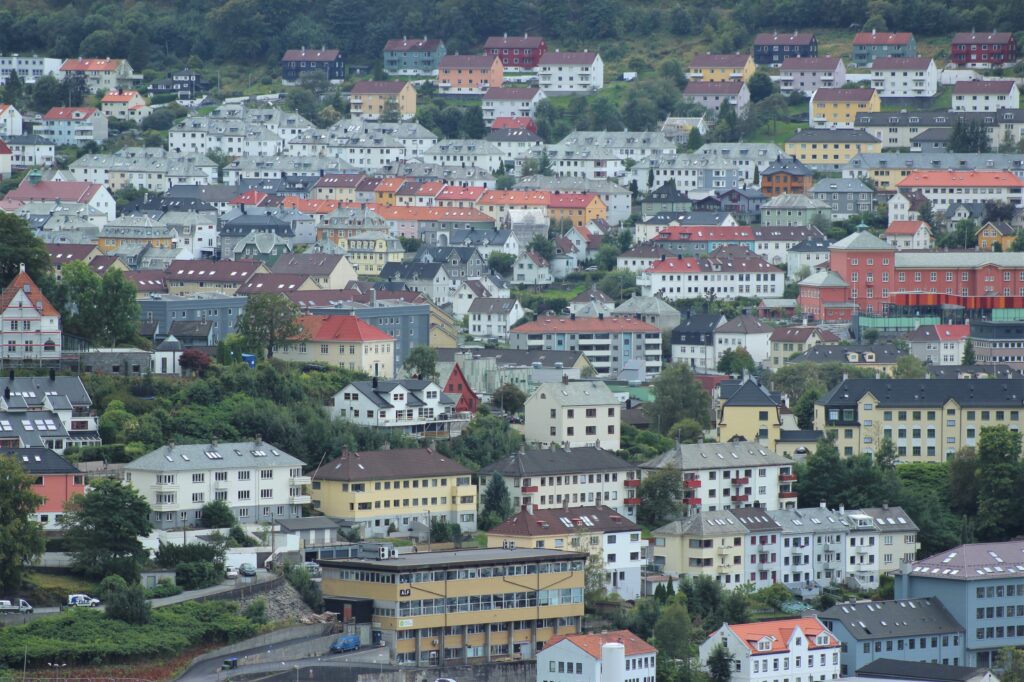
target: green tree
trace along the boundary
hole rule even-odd
[[[1024,682],[1024,650],[1010,646],[1001,648],[997,656],[997,668],[1000,672],[1000,679],[1006,682]]]
[[[948,487],[940,492],[946,495],[951,511],[958,516],[975,517],[978,510],[978,483],[979,465],[977,453],[972,448],[966,448],[958,451],[949,464],[949,482]]]
[[[605,600],[608,595],[606,585],[606,575],[605,566],[601,553],[591,552],[587,558],[584,570],[584,602],[588,610],[593,610],[596,602]]]
[[[723,644],[719,643],[714,648],[708,658],[707,662],[708,676],[712,682],[731,682],[735,662],[735,658]]]
[[[505,384],[497,389],[492,395],[491,404],[498,407],[508,414],[517,414],[523,409],[527,397],[523,391],[513,384]]]
[[[805,430],[809,430],[813,429],[814,412],[814,405],[820,394],[816,387],[812,387],[799,396],[793,407],[793,412],[797,420],[798,428]]]
[[[480,526],[482,530],[488,530],[508,518],[513,513],[511,497],[507,486],[504,481],[503,477],[496,473],[491,478],[484,492],[482,502],[483,503],[480,520]]]
[[[226,502],[222,500],[214,500],[205,504],[201,509],[201,523],[204,528],[220,529],[233,527],[237,522],[235,516]]]
[[[1020,460],[1021,434],[1010,430],[1004,425],[981,428],[978,449],[978,510],[976,531],[980,541],[999,541],[1014,537],[1020,532],[1022,515],[1021,506],[1018,499],[1022,481],[1022,469]]]
[[[87,576],[97,578],[109,575],[119,575],[129,582],[138,582],[141,567],[149,554],[138,538],[148,536],[152,529],[149,504],[134,488],[117,480],[104,478],[93,481],[91,489],[84,495],[76,495],[69,501],[62,522],[66,540],[75,570]]]
[[[51,270],[49,255],[42,240],[35,236],[24,219],[12,213],[0,212],[0,242],[3,246],[0,250],[0,287],[5,287],[19,272],[23,263],[27,273],[37,285],[42,286],[44,280],[50,276]]]
[[[697,126],[693,126],[690,130],[687,137],[686,147],[688,151],[695,151],[704,145],[704,138]]]
[[[519,450],[523,441],[523,436],[511,428],[505,419],[480,410],[465,428],[459,438],[449,441],[447,448],[451,456],[471,465],[475,468],[485,466]]]
[[[697,443],[703,441],[704,429],[700,423],[693,419],[689,418],[684,418],[672,426],[669,430],[667,435],[672,439],[682,443]]]
[[[619,252],[618,248],[612,243],[604,242],[599,248],[597,253],[594,258],[594,264],[600,269],[606,271],[610,271],[615,269]]]
[[[774,92],[774,87],[771,79],[768,73],[759,68],[748,81],[747,85],[750,95],[751,102],[759,102],[770,96]]]
[[[494,273],[507,278],[513,273],[516,257],[510,254],[494,251],[488,257],[487,263],[490,270]]]
[[[602,277],[597,286],[599,290],[617,301],[621,301],[629,297],[632,293],[636,291],[636,276],[633,272],[622,269],[613,269]]]
[[[743,376],[744,372],[751,374],[756,370],[756,364],[748,351],[744,347],[728,348],[721,355],[717,367],[718,371],[726,374]]]
[[[968,120],[958,117],[953,126],[948,144],[949,151],[956,153],[988,153],[991,149],[990,140],[987,129],[980,121]]]
[[[403,364],[403,369],[411,375],[416,376],[436,382],[438,375],[436,366],[437,358],[437,350],[429,346],[420,345],[412,349]]]
[[[300,338],[305,330],[299,320],[300,311],[296,304],[282,294],[256,294],[249,297],[245,307],[237,322],[236,332],[245,339],[248,347],[253,352],[265,352],[267,358],[273,358],[274,347],[289,340]]]
[[[685,418],[691,418],[706,428],[710,423],[710,397],[697,381],[689,367],[681,363],[672,363],[663,369],[654,382],[652,388],[654,400],[645,407],[655,429],[661,433],[665,433],[676,423]]]
[[[440,543],[452,542],[451,526],[447,520],[437,517],[432,517],[430,524],[429,533],[431,542]]]
[[[58,291],[57,302],[62,311],[65,328],[96,343],[113,345],[120,341],[129,340],[135,336],[140,315],[140,306],[136,299],[136,290],[134,284],[125,278],[120,270],[110,269],[101,277],[95,273],[82,261],[68,263],[62,270],[62,278]]]
[[[540,255],[546,260],[550,261],[555,256],[555,247],[553,241],[540,234],[536,234],[531,240],[528,245],[527,250],[532,251]]]
[[[116,589],[110,590],[108,595],[104,598],[105,608],[105,617],[121,621],[134,625],[143,625],[150,621],[150,604],[146,599],[145,590],[139,582]]]
[[[34,521],[34,512],[44,500],[31,490],[35,478],[25,473],[13,455],[0,454],[0,593],[11,594],[21,586],[25,567],[44,553],[45,544],[42,526]]]
[[[926,364],[918,358],[910,355],[904,355],[898,359],[895,367],[894,374],[894,378],[913,379],[924,378],[927,372]]]
[[[877,450],[874,454],[876,465],[884,469],[893,469],[896,464],[896,452],[894,444],[892,440],[889,436],[884,436]]]
[[[1024,252],[1024,230],[1018,230],[1014,240],[1011,245],[1009,250],[1012,252]]]
[[[681,472],[672,468],[657,471],[643,478],[637,494],[640,499],[640,503],[637,513],[637,521],[645,527],[656,528],[670,521],[680,513],[680,500],[683,494]]]
[[[654,642],[660,653],[674,659],[689,659],[691,647],[691,624],[690,617],[685,605],[677,601],[667,605],[661,612],[653,628]]]
[[[845,486],[844,469],[833,436],[827,435],[818,441],[816,449],[805,461],[801,468],[796,486],[802,506],[807,507],[815,506],[822,500],[834,505],[836,497]]]
[[[967,338],[964,345],[961,364],[965,366],[972,366],[976,364],[976,357],[972,339]]]

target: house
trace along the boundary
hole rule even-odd
[[[739,54],[716,54],[706,53],[695,55],[691,60],[688,68],[687,79],[691,81],[699,81],[714,82],[738,80],[746,83],[754,73],[756,68],[754,61],[749,55]]]
[[[475,415],[480,405],[480,399],[478,395],[473,389],[457,361],[452,367],[444,386],[444,391],[451,396],[459,396],[454,409],[458,412],[467,412]]]
[[[938,87],[938,73],[934,60],[922,57],[907,56],[905,57],[884,57],[876,58],[872,66],[871,85],[882,99],[893,98],[901,99],[935,97]]]
[[[582,291],[568,302],[570,315],[576,315],[580,317],[595,317],[599,314],[610,315],[615,307],[615,300],[597,288],[596,284],[592,284],[590,288]]]
[[[308,252],[295,254],[283,254],[274,261],[270,271],[275,274],[288,275],[307,275],[320,289],[343,289],[351,282],[357,280],[357,275],[354,268],[345,256],[337,254]]]
[[[805,165],[792,156],[786,157],[779,155],[760,172],[760,188],[762,193],[769,198],[783,194],[806,194],[811,190],[814,172]]]
[[[472,336],[479,339],[496,339],[503,342],[507,340],[510,331],[515,324],[524,317],[523,308],[517,299],[507,298],[490,298],[482,297],[476,299],[470,304],[467,315],[468,323],[468,333]]]
[[[669,300],[706,297],[710,294],[721,300],[729,300],[750,295],[756,295],[761,298],[781,298],[784,291],[784,276],[781,270],[767,262],[764,258],[744,249],[740,251],[715,251],[710,256],[697,258],[680,256],[670,257],[657,261],[649,268],[638,275],[636,282],[644,296],[660,295]]]
[[[524,117],[531,118],[535,116],[538,104],[546,98],[544,92],[537,88],[517,88],[493,87],[484,94],[482,101],[483,116],[485,122],[489,127],[498,117]]]
[[[620,448],[620,403],[604,382],[590,380],[570,381],[564,376],[561,382],[542,384],[526,399],[524,435],[528,443],[544,445],[559,445],[570,448],[594,446],[614,451]]]
[[[135,90],[115,90],[105,94],[101,100],[102,114],[107,117],[139,123],[151,113],[151,109],[147,104],[144,98]]]
[[[726,350],[744,348],[758,365],[762,365],[768,363],[770,346],[769,340],[773,328],[752,315],[739,315],[716,327],[714,331],[715,343],[716,364]]]
[[[743,379],[722,381],[718,386],[719,399],[717,407],[717,440],[724,443],[737,442],[749,442],[773,449],[779,438],[783,417],[782,410],[785,406],[780,396],[774,395],[753,378],[745,376]],[[747,492],[737,491],[735,501],[740,501]],[[790,502],[782,506],[796,506]]]
[[[510,37],[507,33],[500,37],[492,36],[487,39],[484,45],[484,54],[499,57],[505,69],[523,70],[530,71],[535,70],[539,63],[540,58],[546,53],[547,45],[543,37],[526,35]]]
[[[380,380],[375,378],[370,381],[351,382],[336,393],[326,406],[332,418],[343,418],[356,424],[382,429],[390,429],[418,437],[453,437],[459,434],[470,418],[469,414],[454,411],[455,401],[444,393],[438,383],[425,379]]]
[[[123,466],[123,480],[137,490],[150,506],[150,520],[154,527],[163,530],[202,525],[202,507],[208,502],[223,501],[228,505],[236,519],[243,524],[256,524],[282,518],[302,518],[302,506],[311,503],[306,487],[312,480],[302,472],[304,462],[258,438],[250,441],[183,445],[171,443],[156,449]]]
[[[774,369],[785,366],[793,356],[801,354],[810,348],[820,343],[835,344],[840,342],[840,338],[830,331],[821,328],[808,326],[793,326],[791,327],[777,327],[771,331],[769,341],[771,346],[770,355],[770,367]]]
[[[150,94],[163,94],[174,93],[179,100],[186,100],[195,99],[197,94],[204,92],[210,88],[210,83],[203,79],[201,74],[191,69],[186,68],[175,72],[169,72],[166,77],[153,82],[150,87]]]
[[[863,153],[881,153],[881,141],[860,129],[818,129],[808,128],[797,132],[786,141],[784,146],[786,153],[816,170],[840,170],[856,156]]]
[[[877,60],[883,58],[912,58],[917,57],[917,46],[915,37],[912,33],[904,32],[880,32],[874,29],[870,32],[859,32],[854,36],[852,60],[857,67],[871,67],[877,64]]]
[[[42,118],[41,125],[36,132],[41,136],[58,146],[69,145],[77,146],[90,142],[100,143],[106,140],[108,135],[107,119],[96,108],[90,107],[67,108],[61,107],[53,107]]]
[[[853,128],[857,113],[866,112],[878,112],[881,108],[881,101],[876,91],[872,88],[818,88],[812,95],[809,102],[809,123],[812,128]]]
[[[759,33],[755,38],[753,46],[753,56],[756,64],[779,64],[792,57],[817,57],[818,51],[818,43],[816,37],[812,34],[795,32],[791,34],[767,33]]]
[[[698,313],[689,315],[671,332],[671,357],[673,362],[682,362],[698,373],[710,373],[716,371],[717,361],[714,332],[717,327],[726,322],[726,318],[722,314]]]
[[[599,681],[628,680],[647,681],[656,679],[657,649],[627,630],[603,631],[599,634],[573,635],[559,635],[551,639],[543,651],[537,653],[537,682],[573,682],[577,680]]]
[[[891,343],[873,343],[875,344],[817,345],[809,348],[793,361],[822,363],[837,362],[872,369],[882,376],[893,376],[897,362],[906,352],[899,347]]]
[[[304,330],[299,336],[275,347],[274,356],[282,360],[342,367],[367,374],[374,377],[391,378],[395,370],[394,353],[394,337],[352,315],[301,315],[297,320]]]
[[[385,267],[401,264],[404,257],[404,250],[399,239],[385,232],[379,231],[365,231],[332,240],[347,253],[348,258],[357,274],[367,276],[380,276]]]
[[[928,364],[943,366],[953,366],[961,364],[964,353],[964,347],[970,332],[970,326],[966,324],[922,324],[906,336],[910,354]]]
[[[830,242],[826,239],[809,239],[798,243],[788,249],[786,262],[787,266],[786,272],[788,281],[798,281],[808,276],[822,263],[828,261]]]
[[[359,529],[363,538],[388,537],[391,526],[404,535],[414,531],[421,533],[436,519],[458,525],[465,532],[476,530],[477,492],[470,470],[430,447],[416,447],[352,452],[344,448],[339,456],[320,465],[311,474],[311,495],[313,508],[326,516],[343,519]],[[422,497],[427,487],[432,488],[430,497]]]
[[[547,95],[581,92],[593,92],[602,89],[604,85],[604,66],[600,55],[595,52],[565,52],[556,50],[546,52],[539,60],[537,69],[540,87]]]
[[[849,178],[824,178],[813,185],[810,192],[811,197],[830,206],[831,220],[846,220],[856,215],[871,213],[875,208],[875,191],[858,180]]]
[[[105,92],[131,86],[142,78],[141,74],[136,75],[130,64],[124,59],[104,59],[78,58],[65,60],[59,70],[58,78],[64,79],[71,78],[82,78],[87,93]]]
[[[408,120],[415,116],[417,101],[417,94],[414,86],[409,81],[360,81],[355,84],[350,92],[351,115],[368,120]]]
[[[0,138],[6,140],[12,136],[19,136],[23,135],[23,118],[21,114],[13,105],[7,104],[0,104]],[[4,59],[0,56],[0,60]]]
[[[681,324],[681,313],[674,307],[659,297],[640,296],[635,294],[613,309],[612,315],[616,317],[632,317],[656,326],[664,333],[670,333]]]
[[[950,61],[958,67],[977,68],[990,68],[1017,61],[1017,48],[1015,38],[1012,33],[995,31],[988,33],[972,31],[955,33],[951,41]]]
[[[934,238],[930,226],[925,222],[918,220],[892,220],[883,234],[883,239],[898,250],[928,250],[934,247]]]
[[[209,291],[232,295],[255,274],[270,272],[262,262],[250,260],[216,261],[195,259],[197,260],[178,260],[171,263],[165,271],[169,294],[185,294]]]
[[[25,270],[22,263],[19,271],[0,294],[0,358],[5,364],[42,363],[59,363],[62,349],[61,317],[59,312],[50,302]]]
[[[976,447],[979,430],[985,426],[1005,425],[1011,428],[1020,421],[1021,411],[1004,396],[1001,382],[984,379],[849,379],[840,383],[816,402],[814,423],[815,429],[837,432],[836,445],[843,456],[873,451],[886,436],[894,443],[898,460],[907,462],[946,461],[963,447]],[[858,416],[875,411],[881,418],[858,421]]]
[[[820,88],[842,88],[846,83],[846,69],[842,59],[828,56],[824,57],[808,56],[806,57],[789,57],[782,60],[780,71],[780,90],[785,94],[797,92],[810,95]]]
[[[55,146],[51,141],[39,135],[18,135],[6,136],[2,139],[11,151],[10,161],[12,169],[22,169],[34,167],[46,167],[53,166],[55,162]]]
[[[34,84],[38,78],[49,74],[59,78],[59,70],[63,60],[54,58],[42,57],[35,55],[13,54],[9,55],[0,55],[0,85],[4,85],[13,73],[17,73],[22,83]]]
[[[640,597],[642,558],[641,528],[623,514],[606,506],[580,506],[569,509],[568,505],[559,508],[539,509],[523,505],[514,515],[486,532],[488,547],[548,548],[589,552],[601,558],[605,576],[604,587],[609,594],[616,594],[623,599],[631,600]]]
[[[285,52],[281,60],[282,72],[282,79],[286,82],[296,82],[301,80],[304,75],[321,72],[325,75],[328,81],[339,82],[345,79],[345,65],[340,49],[308,49],[304,48],[298,49],[290,49]]]
[[[448,55],[441,58],[436,83],[440,94],[482,95],[492,88],[501,87],[504,75],[501,60],[494,56],[480,55]]]
[[[20,466],[25,474],[35,479],[30,491],[42,499],[31,516],[31,520],[41,524],[45,531],[57,531],[61,529],[66,505],[74,495],[85,495],[84,475],[79,469],[51,449],[43,447],[21,448],[11,448],[5,445],[4,449],[0,450],[0,457],[8,457]]]
[[[750,682],[768,675],[778,667],[800,678],[807,670],[811,679],[835,680],[839,677],[842,644],[823,624],[816,616],[740,624],[723,624],[699,646],[699,656],[702,668],[707,669],[708,661],[717,647],[724,646],[734,657],[734,670],[731,678],[737,682]]]
[[[554,281],[550,266],[547,260],[537,252],[530,250],[520,255],[515,264],[513,277],[515,282],[520,285],[531,286],[544,286],[550,284]]]
[[[716,82],[690,81],[683,92],[683,100],[689,103],[696,104],[705,108],[713,115],[717,115],[724,104],[730,105],[738,116],[742,117],[746,115],[750,100],[750,94],[745,83],[741,81],[722,81]]]
[[[440,62],[447,53],[443,41],[436,39],[409,39],[404,37],[400,39],[391,39],[386,42],[383,52],[383,65],[386,72],[391,75],[411,75],[428,76],[437,75]]]
[[[976,233],[978,249],[988,251],[998,250],[1003,251],[1010,251],[1014,242],[1021,230],[1004,221],[998,220],[994,221],[987,221]]]
[[[392,651],[397,664],[411,664],[427,659],[440,665],[483,663],[517,656],[530,659],[556,637],[581,632],[583,615],[584,567],[588,554],[547,549],[497,548],[397,553],[390,544],[383,544],[368,558],[321,559],[323,593],[327,601],[344,611],[362,609],[365,624],[379,622],[380,641]],[[422,617],[424,599],[429,609],[439,609],[437,622],[458,620],[459,625],[436,626],[430,616]],[[521,629],[523,611],[517,605],[521,603],[541,625],[527,630]],[[467,596],[464,605],[459,596],[451,607],[434,601],[463,590]],[[530,589],[510,587],[510,582],[529,573],[533,579]],[[506,633],[500,642],[491,636],[491,630]],[[391,607],[396,615],[373,615]],[[410,575],[409,582],[402,582],[401,575]],[[513,631],[521,632],[513,641]],[[415,627],[406,624],[413,618]]]
[[[597,194],[591,193],[563,192],[555,192],[549,194],[547,206],[549,217],[553,224],[565,226],[571,224],[581,236],[593,235],[595,231],[589,228],[596,221],[605,221],[607,217],[607,206]]]
[[[820,223],[829,224],[833,218],[830,205],[824,201],[801,194],[781,194],[773,197],[763,204],[761,208],[761,224],[767,227],[794,226],[807,226],[816,225]],[[846,186],[858,186],[859,182],[854,181]]]
[[[1024,579],[1014,565],[1024,548],[1024,541],[1014,540],[1005,542],[963,544],[919,560],[909,557],[910,564],[896,576],[894,595],[897,600],[929,598],[940,602],[963,630],[966,650],[959,665],[986,667],[998,665],[1000,651],[1005,647],[1020,647],[1024,642],[1024,633],[1017,629],[1024,616],[1016,612],[1015,596],[1024,588]]]
[[[952,110],[957,111],[982,112],[994,112],[1004,109],[1020,109],[1020,93],[1015,81],[1010,79],[992,79],[994,80],[958,81],[953,85]]]
[[[532,351],[484,347],[460,349],[455,347],[438,348],[437,370],[440,376],[448,375],[457,363],[475,391],[484,396],[493,395],[498,389],[507,384],[515,385],[529,395],[542,382],[559,380],[564,374],[575,380],[583,375],[592,373],[593,367],[580,351]]]
[[[446,263],[448,275],[455,281],[459,281],[469,278],[478,278],[483,276],[487,271],[486,261],[477,249],[471,246],[424,246],[414,255],[414,263]]]
[[[513,328],[510,334],[510,346],[520,350],[582,350],[599,376],[614,377],[632,362],[643,358],[645,369],[649,375],[654,376],[661,370],[661,331],[655,326],[634,318],[621,318],[599,314],[597,318],[579,318],[575,316],[560,316],[546,315]]]

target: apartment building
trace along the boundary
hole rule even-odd
[[[690,62],[687,75],[688,80],[695,81],[716,82],[737,80],[747,82],[754,73],[756,68],[755,64],[750,55],[740,54],[715,54],[708,53],[695,55]]]
[[[881,98],[913,98],[934,97],[938,88],[938,73],[934,60],[915,56],[906,57],[886,57],[876,58],[872,66],[871,84]]]
[[[637,494],[640,478],[635,465],[616,456],[612,451],[595,447],[565,448],[555,446],[550,448],[528,448],[485,466],[478,473],[479,485],[484,488],[495,474],[501,476],[510,492],[514,508],[527,507],[535,511],[592,506],[606,507],[634,521],[639,500]]]
[[[311,502],[307,489],[312,480],[302,472],[303,462],[269,444],[257,439],[253,441],[187,445],[167,444],[123,466],[123,480],[134,487],[151,507],[151,522],[156,529],[167,529],[201,525],[202,508],[207,502],[222,501],[228,505],[240,523],[253,524],[302,517],[302,506]]]
[[[508,117],[526,117],[531,118],[535,115],[538,104],[545,99],[544,92],[537,88],[518,88],[492,87],[482,97],[482,106],[484,121],[489,127],[497,118]]]
[[[735,670],[731,677],[736,682],[750,682],[770,680],[793,675],[795,680],[803,680],[806,673],[808,680],[833,680],[839,678],[841,643],[816,616],[740,624],[724,624],[699,645],[699,659],[705,669],[715,648],[723,644],[735,658]]]
[[[1017,57],[1017,47],[1014,35],[1009,32],[1003,32],[993,31],[988,33],[973,31],[969,32],[959,32],[955,34],[951,41],[950,61],[960,67],[972,67],[989,68],[1015,61]]]
[[[359,81],[353,87],[350,94],[351,115],[368,120],[409,120],[415,115],[417,99],[416,90],[409,81]]]
[[[394,352],[395,338],[354,315],[301,315],[297,320],[304,330],[300,335],[275,347],[275,357],[285,360],[337,366],[364,373],[374,377],[391,378],[395,371]]]
[[[207,292],[215,292],[231,296],[255,274],[266,274],[270,272],[263,262],[256,260],[227,260],[217,261],[196,259],[198,260],[174,260],[165,270],[166,282],[170,294],[183,295]]]
[[[502,36],[490,36],[484,44],[484,52],[499,58],[506,69],[525,70],[532,70],[536,68],[539,60],[547,50],[546,40],[539,36],[530,36],[526,34],[522,36],[510,36],[506,33]]]
[[[642,548],[646,544],[641,538],[641,527],[613,509],[602,506],[567,507],[539,510],[526,505],[514,515],[487,533],[488,547],[548,548],[587,552],[600,557],[605,575],[605,589],[627,600],[639,598],[641,589],[641,570],[645,560],[642,555]]]
[[[391,75],[437,75],[440,61],[447,53],[444,43],[438,39],[429,39],[425,36],[421,39],[410,39],[406,37],[399,39],[391,39],[386,42],[383,52],[384,70]]]
[[[941,366],[962,365],[964,348],[970,329],[969,325],[936,324],[934,325],[922,325],[905,336],[909,346],[910,354],[926,363]]]
[[[58,146],[67,145],[82,145],[88,142],[102,143],[108,138],[108,125],[107,118],[97,109],[93,107],[79,107],[75,108],[61,107],[54,107],[43,115],[37,134]]]
[[[714,373],[717,367],[717,354],[715,344],[715,329],[726,322],[726,317],[720,314],[691,313],[670,333],[672,362],[683,362],[696,372],[703,373]]]
[[[754,253],[746,252],[716,253],[706,258],[698,258],[678,256],[654,262],[652,266],[638,275],[637,282],[643,296],[659,295],[668,300],[695,298],[703,298],[710,295],[719,300],[730,300],[740,297],[781,298],[784,291],[785,275],[781,270]]]
[[[1014,321],[982,320],[971,320],[970,327],[970,338],[974,347],[976,360],[980,364],[1005,363],[1018,370],[1024,370],[1024,321]],[[1020,280],[1024,283],[1024,272]]]
[[[863,153],[881,153],[881,141],[860,129],[820,129],[808,128],[797,132],[784,143],[785,152],[805,164],[818,171],[839,171],[856,156]]]
[[[922,220],[891,220],[882,236],[884,240],[898,250],[929,250],[933,248],[935,240],[930,226]]]
[[[1016,206],[1024,205],[1024,181],[1012,172],[1006,171],[974,171],[937,170],[933,171],[916,171],[911,173],[897,183],[896,187],[901,191],[911,192],[918,191],[930,202],[934,211],[945,211],[955,204],[995,202],[1008,202]]]
[[[547,315],[512,328],[510,335],[510,345],[517,350],[535,350],[582,351],[591,363],[598,376],[613,377],[628,367],[636,367],[652,377],[661,371],[661,331],[655,326],[637,319],[606,316],[599,314],[598,318],[584,318],[571,315],[567,317]]]
[[[440,59],[437,78],[438,91],[443,94],[482,95],[492,88],[501,87],[504,72],[501,60],[493,55],[446,55]]]
[[[959,81],[953,86],[952,105],[952,111],[985,112],[994,112],[1004,109],[1018,109],[1020,105],[1020,93],[1014,80],[1004,79],[993,80]]]
[[[1013,430],[1020,430],[1022,409],[1019,392],[1015,393],[1012,384],[1000,380],[978,379],[882,379],[846,379],[815,403],[814,425],[816,429],[835,433],[837,446],[843,456],[874,452],[884,438],[892,440],[899,462],[946,461],[963,447],[976,447],[980,428],[1002,424]]]
[[[10,55],[0,55],[0,85],[4,85],[13,73],[17,73],[19,78],[23,83],[34,84],[38,78],[48,75],[58,76],[62,61],[56,58],[41,57],[36,55],[26,55],[12,54]]]
[[[561,93],[590,92],[602,89],[604,84],[604,65],[600,55],[595,52],[566,52],[555,50],[554,52],[548,51],[539,59],[537,68],[540,88],[548,95]]]
[[[753,56],[756,64],[779,64],[792,57],[816,57],[818,53],[818,42],[813,33],[800,33],[796,30],[792,33],[780,33],[776,31],[772,33],[758,33],[753,44]]]
[[[436,519],[459,525],[465,533],[476,530],[477,494],[470,470],[429,447],[350,452],[344,449],[340,456],[321,465],[311,475],[312,482],[311,495],[313,508],[327,516],[344,519],[359,528],[363,537],[387,537],[392,526],[401,533],[422,534],[429,531],[431,522]]]
[[[455,410],[456,403],[433,381],[421,379],[380,380],[376,377],[369,381],[351,382],[337,393],[326,407],[333,418],[341,418],[360,425],[381,429],[391,429],[419,437],[442,437],[457,436],[472,416]]]
[[[395,554],[382,547],[386,557],[367,559],[356,558],[320,560],[323,573],[322,590],[326,598],[352,603],[372,601],[372,611],[365,616],[367,624],[371,621],[396,662],[431,664],[483,662],[514,657],[531,660],[556,635],[579,633],[583,615],[584,568],[588,554],[550,549],[494,548]]]
[[[864,112],[879,112],[881,107],[881,101],[877,92],[872,88],[819,88],[812,94],[808,105],[809,111],[809,122],[812,128],[853,128],[857,114]]]
[[[805,57],[788,57],[782,61],[780,69],[780,90],[786,94],[801,92],[809,96],[821,88],[841,88],[846,82],[846,68],[842,59],[828,56],[824,57],[807,56]]]
[[[612,451],[620,449],[620,403],[604,382],[586,380],[570,381],[566,375],[560,383],[543,383],[526,399],[524,434],[527,442],[548,445],[554,444],[572,448],[589,446],[602,447]]]
[[[891,58],[911,58],[917,56],[917,47],[916,40],[913,34],[908,32],[880,32],[874,29],[869,32],[859,32],[854,36],[852,61],[856,65],[862,67],[875,67],[880,59]]]

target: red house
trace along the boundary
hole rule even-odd
[[[460,395],[454,411],[458,412],[466,412],[475,413],[480,404],[480,400],[478,396],[472,389],[458,364],[456,362],[445,384],[444,393],[452,395]]]
[[[33,492],[44,499],[36,511],[35,519],[48,530],[57,530],[67,502],[73,495],[85,493],[84,476],[77,468],[51,449],[39,447],[7,449],[0,451],[0,456],[12,457],[29,474],[35,477],[35,482],[32,488]]]
[[[489,37],[485,43],[484,48],[485,54],[498,57],[505,68],[531,70],[536,68],[541,57],[546,51],[546,43],[543,38],[529,35],[511,37],[506,34],[501,37]]]
[[[1012,33],[1002,32],[978,33],[973,31],[957,33],[952,38],[950,60],[959,66],[978,64],[984,64],[996,66],[1015,61],[1017,59],[1015,38]]]

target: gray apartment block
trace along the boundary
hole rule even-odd
[[[815,183],[811,189],[811,196],[815,199],[830,205],[833,220],[848,218],[853,215],[868,213],[874,210],[874,190],[855,179],[833,178],[826,178]]]
[[[343,303],[336,306],[309,307],[308,313],[319,315],[353,315],[391,335],[395,339],[394,354],[395,371],[401,366],[411,350],[417,346],[429,346],[430,326],[430,304],[411,304],[400,301],[378,300],[374,307],[358,303]]]
[[[210,321],[213,326],[213,340],[215,344],[235,332],[237,321],[247,301],[246,296],[231,296],[214,293],[202,293],[189,295],[159,294],[151,294],[149,298],[140,300],[141,318],[143,323],[156,323],[154,337],[161,340],[168,335],[172,323],[179,321]]]

